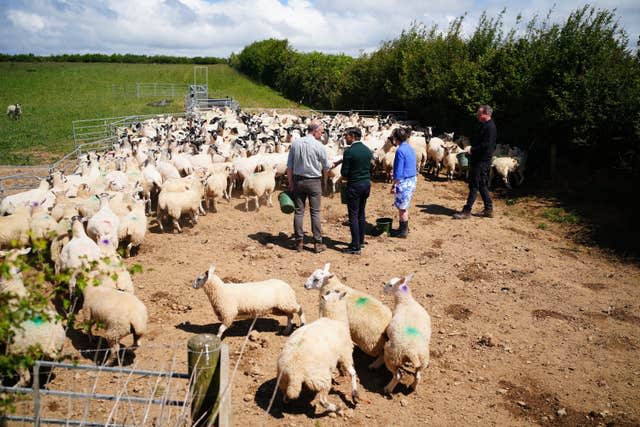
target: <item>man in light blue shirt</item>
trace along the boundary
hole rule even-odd
[[[304,232],[303,227],[305,204],[308,196],[309,200],[311,219],[314,242],[314,252],[318,253],[323,251],[327,248],[323,243],[322,238],[320,213],[322,192],[322,177],[333,166],[328,159],[326,151],[320,140],[324,132],[323,124],[318,120],[314,120],[309,123],[307,136],[293,141],[289,152],[287,164],[287,174],[289,189],[293,194],[295,206],[294,223],[295,247],[299,252],[303,250]]]

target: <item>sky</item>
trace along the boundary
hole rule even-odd
[[[464,14],[463,34],[472,34],[479,17],[484,10],[490,16],[495,16],[506,7],[505,28],[511,29],[519,13],[527,21],[536,14],[543,19],[553,7],[551,21],[560,23],[574,10],[585,3],[562,0],[514,0],[510,1],[482,0],[252,0],[0,0],[0,53],[30,53],[41,55],[72,53],[125,53],[159,55],[227,57],[252,42],[269,38],[288,39],[292,47],[299,51],[319,51],[327,53],[343,53],[354,56],[376,50],[383,41],[394,39],[414,22],[446,30],[450,21]],[[629,37],[629,47],[635,49],[640,31],[640,0],[604,0],[590,3],[598,8],[617,9],[616,16]]]

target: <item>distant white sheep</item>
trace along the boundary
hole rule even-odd
[[[6,113],[8,117],[16,120],[20,118],[22,113],[21,106],[19,103],[15,103],[17,104],[12,104],[7,107]]]
[[[215,264],[211,264],[208,270],[203,274],[197,277],[193,283],[193,289],[203,289],[209,300],[215,314],[221,322],[216,336],[221,337],[225,330],[237,319],[260,316],[267,314],[285,314],[287,318],[287,325],[283,333],[287,334],[291,332],[293,315],[298,314],[301,325],[305,325],[305,317],[301,306],[297,302],[295,292],[286,282],[276,279],[270,279],[258,282],[240,283],[224,283],[215,273]]]
[[[275,167],[266,166],[264,171],[260,172],[255,172],[245,178],[242,187],[245,200],[245,211],[248,211],[249,198],[254,198],[255,202],[256,211],[259,211],[259,198],[263,196],[267,196],[267,203],[269,207],[273,207],[272,194],[275,188]]]

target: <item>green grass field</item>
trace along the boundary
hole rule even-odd
[[[146,104],[160,99],[164,96],[140,98],[133,96],[114,96],[113,85],[131,85],[137,83],[176,83],[189,84],[193,82],[193,65],[155,64],[65,63],[0,63],[0,105],[3,115],[0,121],[0,164],[38,164],[52,162],[73,149],[72,124],[73,120],[183,111],[186,90],[165,107],[151,107]],[[233,97],[244,107],[294,108],[298,105],[282,97],[271,89],[255,83],[226,65],[210,65],[208,69],[209,97]],[[22,119],[17,121],[11,120],[5,114],[7,105],[20,102],[22,109]]]

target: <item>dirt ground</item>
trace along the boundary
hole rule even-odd
[[[186,341],[196,333],[216,333],[218,322],[203,291],[190,288],[193,280],[215,262],[217,274],[228,281],[250,281],[279,277],[293,286],[310,322],[317,317],[317,291],[304,291],[303,284],[308,275],[327,262],[346,285],[369,292],[392,307],[393,300],[382,292],[383,281],[412,272],[416,273],[410,285],[414,296],[432,316],[431,362],[416,393],[401,385],[390,399],[381,392],[391,376],[387,370],[369,371],[366,366],[373,360],[356,350],[354,354],[363,401],[354,407],[350,401],[348,377],[339,377],[330,399],[348,408],[341,417],[332,418],[315,409],[308,393],[297,401],[283,404],[279,393],[270,414],[265,413],[276,381],[276,361],[286,337],[279,334],[286,320],[275,316],[257,321],[258,338],[249,342],[232,383],[233,425],[275,425],[297,426],[320,425],[395,426],[438,425],[640,425],[640,271],[636,265],[622,263],[593,248],[577,245],[551,230],[541,230],[531,221],[514,214],[502,200],[496,200],[496,217],[454,221],[450,216],[465,203],[466,183],[431,182],[421,178],[410,212],[410,235],[406,240],[370,235],[361,256],[343,255],[339,251],[350,240],[345,208],[338,197],[322,199],[323,231],[330,249],[319,255],[309,249],[301,254],[289,249],[293,217],[280,213],[274,196],[274,207],[261,207],[260,212],[245,212],[242,199],[219,203],[219,213],[208,213],[194,228],[186,227],[184,234],[159,234],[153,226],[138,254],[126,262],[143,264],[145,270],[134,277],[136,293],[149,309],[150,331],[130,367],[187,372]],[[395,214],[388,184],[374,183],[367,211],[368,221]],[[233,368],[251,322],[241,320],[225,333]],[[47,387],[54,389],[70,389],[83,377],[76,373],[59,371]],[[52,414],[80,414],[80,410],[49,404]],[[107,414],[112,403],[91,405],[91,412]],[[308,212],[304,229],[310,230]],[[144,397],[146,390],[133,391]],[[80,363],[91,363],[86,355]]]

